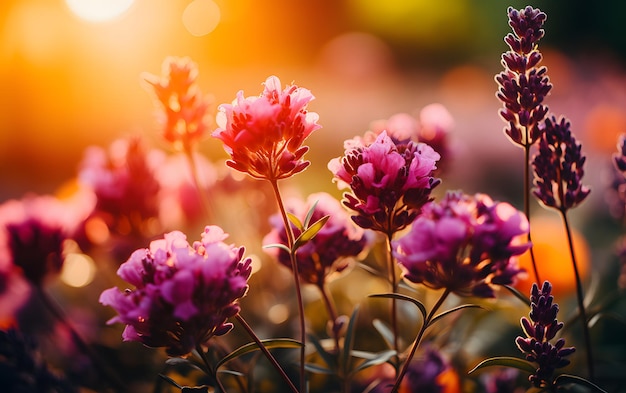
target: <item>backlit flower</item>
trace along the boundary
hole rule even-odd
[[[144,79],[152,89],[163,110],[162,122],[164,138],[178,150],[190,151],[191,147],[206,136],[212,122],[209,110],[212,103],[211,97],[203,96],[197,84],[198,68],[196,64],[188,58],[167,57],[163,64],[162,76],[147,74],[143,75]]]
[[[352,223],[346,211],[336,199],[327,193],[317,193],[309,196],[306,202],[294,199],[287,201],[287,211],[303,222],[310,208],[317,203],[309,223],[313,223],[329,214],[329,219],[314,238],[299,248],[296,253],[300,277],[303,281],[321,286],[329,274],[342,271],[348,267],[351,257],[358,256],[367,244],[367,238],[362,230]],[[287,245],[287,238],[282,218],[278,214],[269,218],[274,230],[264,238],[264,244],[282,244]],[[270,247],[267,251],[276,255],[279,262],[291,269],[291,260],[289,254],[284,250]],[[296,237],[300,235],[301,230],[293,226],[293,230]]]
[[[522,272],[514,257],[520,255],[529,248],[529,244],[516,244],[515,239],[529,231],[529,225],[525,216],[507,203],[495,202],[483,193],[471,196],[456,192],[449,192],[440,203],[431,202],[425,205],[421,214],[413,223],[409,231],[404,236],[392,242],[394,255],[404,272],[404,277],[414,283],[420,283],[430,288],[437,289],[444,288],[461,296],[495,297],[493,285],[505,285],[512,284],[516,276]]]
[[[225,151],[231,156],[226,165],[258,179],[276,180],[287,178],[304,170],[310,163],[302,158],[309,148],[301,144],[311,133],[321,127],[317,124],[318,114],[306,110],[307,104],[314,98],[309,90],[294,85],[290,85],[281,90],[281,82],[276,76],[269,76],[264,84],[264,92],[258,97],[243,97],[243,91],[238,92],[236,100],[231,104],[220,104],[217,118],[218,128],[212,135],[223,142]]]
[[[543,25],[546,19],[546,14],[529,6],[519,11],[508,7],[509,24],[513,31],[504,38],[510,50],[503,54],[501,62],[504,67],[504,71],[498,74],[495,79],[499,86],[497,96],[505,106],[499,113],[507,124],[504,131],[514,143],[524,147],[532,145],[541,135],[540,126],[549,109],[542,103],[552,87],[547,76],[547,67],[538,65],[542,61],[542,56],[537,47],[539,41],[544,35]]]
[[[581,146],[570,131],[570,123],[563,117],[558,120],[553,116],[545,120],[545,130],[539,142],[539,151],[533,158],[532,164],[535,176],[534,183],[536,187],[533,193],[545,206],[554,208],[564,211],[574,207],[581,203],[591,191],[581,183],[584,172],[585,157],[581,152]]]
[[[138,341],[149,347],[165,347],[170,356],[181,356],[187,354],[195,347],[208,341],[211,337],[226,334],[234,326],[227,320],[240,312],[239,299],[247,293],[248,279],[251,273],[251,259],[242,259],[245,249],[227,245],[223,241],[227,236],[219,227],[207,225],[200,241],[189,244],[184,234],[176,231],[165,234],[164,238],[152,242],[149,249],[137,249],[118,270],[118,275],[134,287],[121,292],[116,288],[107,289],[100,295],[100,302],[104,305],[113,307],[118,314],[107,323],[126,323],[123,335],[124,341]]]
[[[569,364],[570,360],[566,358],[575,351],[575,347],[564,347],[566,341],[560,337],[554,345],[550,342],[565,325],[556,319],[559,308],[551,294],[552,287],[549,281],[544,281],[541,291],[535,282],[531,290],[531,310],[529,314],[530,318],[522,317],[521,324],[526,337],[517,337],[516,343],[521,352],[526,353],[526,359],[531,362],[537,363],[538,367],[535,373],[529,376],[530,382],[536,387],[551,386],[554,376],[555,369],[564,367]]]
[[[343,203],[358,214],[351,217],[356,224],[364,228],[391,234],[405,227],[413,221],[424,204],[430,200],[430,193],[441,181],[432,176],[440,156],[428,145],[411,141],[396,145],[384,130],[374,142],[366,146],[359,146],[347,149],[343,157],[332,159],[327,166],[341,186],[348,185],[352,193],[345,193]]]

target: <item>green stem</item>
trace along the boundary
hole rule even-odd
[[[425,319],[423,324],[411,348],[410,352],[408,356],[405,360],[402,368],[399,375],[397,377],[394,385],[390,393],[397,393],[400,385],[409,367],[411,361],[422,339],[425,332],[430,325],[437,311],[443,304],[446,299],[451,292],[450,290],[446,289],[433,307],[430,312]]]
[[[299,270],[295,251],[293,248],[295,242],[295,238],[292,227],[287,215],[276,179],[269,179],[273,189],[283,221],[288,241],[288,246],[291,251],[290,253],[290,257],[298,304],[299,318],[301,340],[302,346],[300,352],[300,392],[306,392],[305,369],[305,351],[306,331],[304,309],[301,289],[300,285]]]
[[[539,273],[538,271],[535,257],[531,239],[530,222],[530,181],[531,183],[530,174],[530,149],[531,145],[527,143],[530,137],[528,128],[526,128],[526,140],[527,142],[524,146],[525,157],[524,164],[524,212],[527,218],[529,226],[529,232],[528,230],[527,240],[531,245],[529,251],[533,268],[535,278],[535,282],[539,285],[541,284]]]
[[[330,320],[332,324],[333,337],[335,341],[335,349],[338,354],[340,349],[339,334],[336,324],[337,324],[338,314],[335,306],[331,296],[326,286],[323,282],[317,286],[320,291]]]
[[[584,339],[586,348],[587,361],[589,377],[590,381],[594,382],[594,372],[592,348],[588,323],[584,301],[584,297],[581,279],[577,264],[571,231],[567,217],[566,209],[562,208],[560,209],[567,236],[570,253],[576,281],[577,299],[578,306],[582,321]]]
[[[200,343],[196,343],[195,348],[203,363],[206,368],[207,373],[206,373],[209,378],[214,382],[217,392],[225,392],[225,389],[217,376],[217,370],[214,369],[208,360],[204,351]]]
[[[397,355],[395,357],[396,360],[394,366],[397,378],[400,363],[399,358],[399,342],[398,333],[397,310],[397,305],[396,300],[394,297],[391,301],[391,324],[393,335],[393,345]],[[393,255],[391,242],[393,234],[389,234],[386,237],[387,255],[390,285],[394,294],[398,292],[398,284],[396,278],[395,263]]]
[[[236,316],[237,321],[242,325],[248,334],[254,341],[267,358],[272,364],[287,384],[292,392],[298,393],[298,391],[276,359],[263,344],[253,330],[247,323],[239,313]]]

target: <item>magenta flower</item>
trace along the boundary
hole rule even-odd
[[[440,203],[431,202],[425,205],[421,214],[413,223],[408,233],[392,242],[394,255],[404,272],[404,277],[411,282],[421,284],[434,289],[444,288],[461,296],[495,297],[493,285],[512,284],[516,276],[522,272],[514,257],[520,255],[530,247],[530,243],[520,244],[516,242],[520,235],[526,235],[530,229],[525,216],[507,203],[495,202],[485,194],[478,194],[474,196],[465,195],[459,192],[449,192]]]
[[[363,231],[352,223],[346,211],[336,199],[327,193],[317,193],[309,196],[306,202],[294,199],[287,202],[287,210],[303,222],[310,208],[317,202],[316,206],[310,221],[312,223],[329,214],[329,219],[313,239],[298,248],[296,254],[299,274],[302,281],[320,286],[324,284],[325,280],[331,273],[344,271],[349,265],[350,258],[359,255],[367,245],[368,240]],[[282,244],[287,245],[287,238],[282,218],[278,214],[270,217],[270,222],[274,229],[264,238],[264,244]],[[279,262],[285,266],[291,268],[291,259],[287,251],[276,248],[267,248],[268,252],[276,256]],[[296,237],[300,235],[301,230],[293,226],[293,230]]]
[[[173,145],[176,150],[190,151],[191,147],[206,136],[212,121],[209,110],[212,104],[212,99],[208,96],[203,96],[197,84],[198,68],[196,64],[188,58],[167,57],[163,63],[162,77],[145,73],[142,77],[152,89],[163,110],[163,115],[161,120],[163,124],[163,135],[166,141]]]
[[[301,144],[311,133],[321,127],[317,124],[318,114],[306,110],[307,105],[314,97],[307,89],[291,85],[282,90],[280,80],[274,76],[269,76],[264,84],[264,90],[260,97],[243,98],[243,91],[238,92],[236,100],[231,104],[220,104],[217,119],[219,128],[212,135],[221,140],[226,151],[231,157],[226,164],[236,170],[249,174],[252,178],[272,180],[287,178],[304,170],[310,163],[302,158],[309,148]]]
[[[164,238],[152,242],[149,249],[137,249],[118,270],[118,275],[134,287],[121,292],[116,288],[107,289],[100,295],[100,303],[114,308],[118,315],[109,320],[109,324],[117,322],[127,324],[122,336],[125,341],[138,341],[149,347],[165,347],[170,356],[183,356],[197,346],[207,342],[211,337],[226,334],[234,326],[227,320],[240,312],[238,300],[246,294],[251,271],[250,258],[242,260],[244,249],[227,245],[223,241],[227,236],[219,227],[207,225],[200,241],[189,244],[184,234],[176,231],[165,234]]]
[[[347,149],[343,157],[334,159],[329,162],[328,167],[341,187],[347,184],[353,193],[345,193],[343,203],[358,214],[351,217],[356,224],[364,228],[391,234],[404,228],[414,220],[423,205],[429,201],[432,189],[440,183],[440,179],[435,179],[432,175],[440,155],[426,144],[411,142],[396,145],[386,132],[382,132],[373,143],[366,146],[357,146]]]

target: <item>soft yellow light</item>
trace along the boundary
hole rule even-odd
[[[102,22],[114,19],[120,16],[130,8],[134,1],[135,0],[66,0],[66,4],[73,13],[80,18],[92,22]]]
[[[206,35],[213,31],[217,26],[221,17],[220,10],[217,4],[211,0],[194,0],[184,10],[182,17],[185,28],[194,36],[201,36]]]
[[[275,304],[269,308],[267,315],[270,321],[275,324],[280,324],[284,322],[288,319],[289,315],[289,311],[288,307],[284,304]]]
[[[87,255],[78,253],[70,253],[66,256],[60,278],[66,284],[73,287],[82,287],[87,285],[93,280],[95,273],[95,265],[93,260]]]

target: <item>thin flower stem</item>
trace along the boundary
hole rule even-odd
[[[300,392],[304,393],[306,391],[305,370],[305,352],[306,330],[303,302],[299,276],[299,269],[295,251],[293,248],[295,242],[295,238],[280,192],[277,181],[276,179],[269,179],[272,186],[284,224],[287,236],[289,249],[291,250],[290,257],[296,292],[299,313],[300,333],[302,346],[300,352]]]
[[[125,390],[124,384],[119,377],[109,365],[105,363],[101,357],[92,349],[90,345],[85,342],[71,324],[63,311],[53,298],[52,298],[41,288],[37,286],[33,288],[44,305],[50,312],[69,332],[74,345],[86,355],[89,357],[97,371],[105,381],[110,381],[113,388],[118,389]]]
[[[221,383],[221,382],[217,376],[217,370],[214,369],[208,360],[204,351],[200,343],[196,343],[196,347],[195,348],[203,363],[206,368],[207,372],[207,376],[215,383],[217,391],[221,393],[221,392],[225,392],[225,389]]]
[[[210,200],[207,197],[205,191],[206,191],[201,185],[197,166],[194,157],[192,148],[186,144],[184,148],[185,155],[189,164],[190,172],[201,203],[203,209],[206,217],[210,217],[212,209]]]
[[[333,334],[335,342],[335,347],[338,354],[340,347],[339,338],[339,333],[336,324],[337,324],[338,314],[335,306],[331,296],[326,285],[325,286],[323,282],[317,286],[319,288],[326,308],[330,319],[332,323]]]
[[[393,345],[397,355],[395,357],[396,361],[394,366],[397,378],[400,364],[399,357],[399,341],[398,334],[397,311],[397,304],[395,298],[391,300],[391,321],[393,336]],[[392,293],[396,294],[398,290],[398,286],[396,278],[395,265],[395,261],[393,255],[391,243],[393,234],[388,234],[386,237],[387,255],[389,275],[389,278],[392,289]]]
[[[537,268],[533,245],[531,240],[530,219],[530,181],[531,183],[530,174],[530,149],[531,145],[527,143],[530,137],[528,127],[526,127],[526,143],[524,146],[525,157],[524,164],[524,212],[528,221],[529,229],[527,236],[527,240],[531,245],[529,249],[534,274],[537,285],[541,284],[539,273]]]
[[[586,349],[588,372],[590,381],[594,382],[594,370],[592,348],[588,323],[584,301],[584,297],[581,279],[577,264],[571,231],[567,217],[566,210],[565,208],[560,209],[567,236],[570,253],[576,280],[577,298],[578,306],[582,322],[583,332]]]
[[[239,313],[236,316],[237,321],[242,325],[248,334],[254,341],[267,358],[272,364],[276,369],[283,379],[288,385],[292,392],[297,393],[299,392],[287,375],[276,359],[263,344],[259,338],[250,326]]]
[[[390,393],[397,393],[400,385],[407,371],[411,361],[422,339],[424,334],[428,327],[430,327],[431,322],[439,308],[441,307],[448,296],[452,292],[448,289],[445,290],[440,297],[427,316],[415,340],[408,356],[405,360],[402,368],[399,375],[397,377],[394,385]]]

